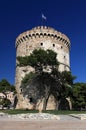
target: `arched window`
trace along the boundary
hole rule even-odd
[[[43,46],[43,43],[40,43],[41,46]]]
[[[19,43],[21,43],[21,40],[18,40]]]
[[[29,37],[31,37],[31,34],[29,34]]]
[[[44,33],[44,37],[45,36],[48,34]]]
[[[23,41],[22,37],[20,40],[23,42]]]
[[[50,36],[50,34],[47,35]]]
[[[53,36],[55,35],[51,34],[52,37],[55,37]]]
[[[26,39],[23,35],[23,38],[26,42]]]
[[[63,38],[60,38],[60,42],[62,39]]]
[[[55,36],[53,37],[57,39],[58,38],[56,34]]]
[[[55,44],[53,44],[53,47],[55,47]]]
[[[26,36],[27,40],[29,38],[27,34]]]
[[[60,39],[60,36],[58,36],[57,39]]]

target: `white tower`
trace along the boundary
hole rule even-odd
[[[70,50],[70,42],[67,36],[59,32],[52,28],[44,26],[40,26],[36,27],[19,35],[16,40],[16,57],[19,56],[27,56],[31,54],[34,49],[38,49],[41,48],[45,50],[50,49],[51,49],[57,53],[57,58],[60,63],[59,70],[62,71],[66,70],[69,71],[70,69],[70,60],[69,56]],[[22,67],[16,66],[16,78],[15,76],[16,81],[15,81],[18,99],[17,109],[18,108],[27,108],[31,109],[32,105],[30,103],[27,98],[23,97],[23,95],[22,95],[20,87],[22,78],[27,74],[33,70],[32,67],[28,66],[26,67]],[[51,109],[53,108],[54,110],[53,104],[51,101]]]

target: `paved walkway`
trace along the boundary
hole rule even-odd
[[[1,117],[0,120],[0,130],[86,130],[86,120],[84,120],[82,121],[76,118],[66,115],[60,115],[60,120],[38,120],[40,121],[36,120],[31,120],[15,119],[9,119],[5,117]]]

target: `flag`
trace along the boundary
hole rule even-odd
[[[43,13],[42,15],[42,19],[46,20],[47,19],[45,15]]]

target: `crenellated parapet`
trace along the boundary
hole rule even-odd
[[[23,42],[27,41],[31,39],[43,37],[44,38],[49,38],[56,39],[56,40],[61,42],[66,46],[69,48],[70,48],[70,41],[67,36],[57,31],[52,28],[44,26],[40,26],[36,27],[31,30],[25,32],[19,35],[16,40],[16,47]]]

